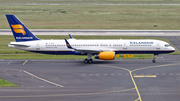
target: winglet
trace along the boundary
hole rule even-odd
[[[69,49],[73,49],[67,40],[65,38],[66,45]]]
[[[69,34],[70,39],[72,39],[74,38],[70,35],[72,34]]]

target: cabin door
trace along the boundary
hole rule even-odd
[[[127,49],[127,47],[125,43],[123,45],[123,49]]]
[[[37,42],[36,45],[36,50],[40,50],[40,42]]]
[[[156,49],[158,49],[159,51],[160,47],[159,44],[157,44]]]

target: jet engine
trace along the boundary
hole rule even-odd
[[[115,52],[109,51],[105,51],[107,52],[101,52],[97,55],[95,55],[95,59],[109,60],[114,60],[115,58]]]

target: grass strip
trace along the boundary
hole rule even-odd
[[[0,78],[0,87],[19,87],[19,86],[10,82]]]
[[[92,3],[97,4],[101,3],[103,4],[107,3],[108,5],[108,3],[112,4],[123,3],[134,3],[132,4],[141,3],[164,3],[162,4],[167,3],[174,3],[172,4],[180,3],[180,1],[178,0],[2,0],[1,3],[5,3],[5,5],[8,5],[8,3],[16,3],[17,6],[17,3],[35,3],[33,4],[38,3],[43,3],[41,4],[52,3],[50,4],[55,3],[55,4],[58,3],[62,3],[67,4],[68,2],[69,6],[71,4],[75,4],[79,5],[82,4],[87,4],[85,3],[90,4],[94,4]]]
[[[28,28],[33,29],[123,29],[130,30],[128,29],[147,30],[179,30],[180,28],[180,24],[179,26],[180,20],[179,18],[180,14],[180,5],[1,5],[0,8],[0,29],[9,29],[9,26],[7,20],[5,16],[7,14],[15,14]],[[170,0],[166,0],[164,1],[168,1]],[[13,1],[15,0],[10,0]]]

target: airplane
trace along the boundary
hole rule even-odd
[[[156,56],[159,54],[171,53],[175,51],[175,50],[169,43],[162,41],[158,40],[146,39],[113,39],[115,40],[110,39],[102,40],[104,39],[98,40],[77,40],[75,39],[69,34],[70,39],[58,40],[43,40],[36,37],[15,15],[6,15],[8,21],[16,42],[9,42],[8,46],[13,48],[32,52],[45,54],[60,55],[87,55],[87,59],[84,59],[84,63],[92,63],[93,61],[91,57],[94,56],[96,60],[97,59],[106,60],[114,60],[116,54],[154,54],[154,57],[152,61],[154,64],[156,61]]]

